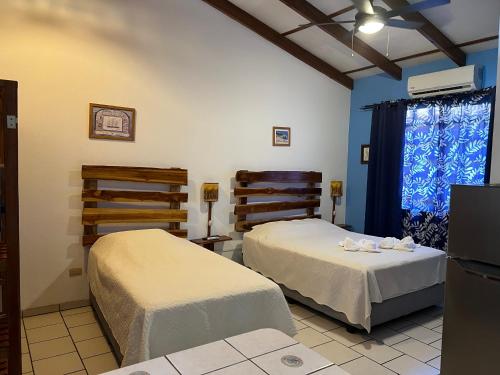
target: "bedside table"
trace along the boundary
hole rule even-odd
[[[209,250],[214,251],[214,247],[216,243],[224,242],[227,241],[231,241],[232,239],[231,237],[222,235],[218,235],[220,236],[213,236],[209,238],[202,238],[189,240],[192,242]]]

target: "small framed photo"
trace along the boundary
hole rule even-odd
[[[273,127],[273,146],[290,146],[290,142],[291,132],[290,127]]]
[[[361,164],[367,164],[369,163],[369,159],[370,145],[368,144],[363,144],[365,145],[361,145]]]
[[[135,109],[123,107],[104,105],[91,103],[89,113],[89,138],[96,139],[103,139],[129,141],[135,141]]]

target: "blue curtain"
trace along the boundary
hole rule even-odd
[[[401,221],[401,192],[402,150],[404,142],[405,118],[407,107],[404,101],[394,103],[386,102],[375,107],[372,114],[372,123],[370,143],[370,153],[368,170],[367,193],[365,221],[365,234],[383,237],[401,237],[402,232]]]
[[[479,185],[489,181],[489,162],[491,149],[492,111],[494,104],[494,90],[488,89],[474,94],[457,95],[409,104],[407,108],[403,150],[402,185],[403,235],[411,235],[415,241],[427,246],[443,249],[447,249],[448,218],[451,184]]]

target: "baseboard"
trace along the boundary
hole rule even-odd
[[[32,308],[23,310],[22,315],[24,317],[28,317],[32,316],[45,314],[62,311],[81,307],[90,306],[90,301],[87,299],[81,300],[65,302],[60,304],[55,304],[51,305]]]

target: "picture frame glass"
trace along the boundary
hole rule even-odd
[[[95,104],[90,104],[90,133],[88,137],[98,139],[109,139],[118,140],[133,141],[135,137],[135,109],[131,108],[117,107]]]
[[[276,146],[290,146],[290,128],[282,127],[274,127],[273,130],[273,145]]]

